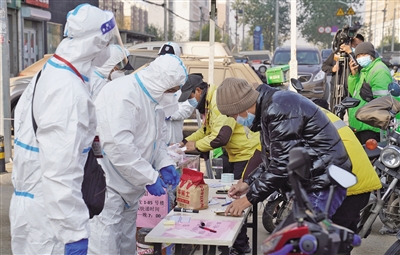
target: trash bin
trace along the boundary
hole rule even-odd
[[[153,229],[149,228],[142,228],[138,230],[137,235],[137,245],[136,250],[138,255],[153,255],[154,253],[154,245],[151,243],[149,243],[145,242],[145,236]]]

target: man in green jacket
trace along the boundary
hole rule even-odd
[[[348,78],[348,87],[351,97],[359,99],[360,103],[357,107],[349,109],[349,126],[355,129],[357,138],[363,145],[368,139],[373,138],[378,141],[380,140],[380,130],[357,120],[355,114],[357,110],[375,98],[388,95],[389,94],[388,85],[392,80],[389,70],[386,65],[382,62],[380,58],[375,58],[375,50],[373,45],[368,42],[363,42],[356,47],[355,51],[356,61],[350,60],[350,66],[351,74]],[[358,66],[362,67],[361,71],[358,70]]]

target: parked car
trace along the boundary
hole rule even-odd
[[[329,57],[332,52],[332,49],[323,49],[322,51],[321,49],[322,62],[323,62]]]
[[[233,56],[236,62],[239,63],[247,63],[247,65],[250,61],[249,57],[245,55],[241,54],[233,54]]]
[[[188,42],[177,42],[181,50],[181,54],[185,55],[208,56],[210,55],[210,51],[209,42],[203,41],[192,41]],[[154,50],[158,51],[165,42],[166,41],[155,41],[149,42],[141,43],[127,47],[128,50],[135,50],[139,49],[144,50]],[[231,60],[234,61],[234,58],[232,57],[232,53],[226,44],[224,43],[215,42],[214,47],[214,52],[215,56],[223,57],[228,56],[232,58]],[[215,60],[218,61],[220,60]]]
[[[390,60],[390,58],[386,58],[380,54],[376,49],[375,52],[375,58],[381,58],[381,60],[389,69],[392,68],[393,65],[392,64]]]
[[[242,51],[238,53],[241,54],[246,55],[248,56],[250,60],[249,64],[253,66],[255,70],[259,71],[264,74],[267,69],[267,68],[271,67],[271,62],[270,64],[271,59],[271,55],[270,51],[266,50],[258,50],[256,51]]]
[[[393,53],[390,57],[390,58],[389,62],[393,65],[400,66],[400,52],[396,53]]]
[[[329,93],[329,88],[326,88],[326,74],[321,70],[322,64],[322,59],[320,51],[316,47],[308,46],[297,46],[296,51],[296,55],[298,63],[298,80],[303,84],[304,88],[300,93],[305,96],[309,98],[322,98],[328,101]],[[291,57],[290,46],[285,46],[276,48],[272,61],[272,67],[280,65],[284,65],[289,63]]]

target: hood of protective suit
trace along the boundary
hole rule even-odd
[[[70,62],[82,75],[88,76],[92,64],[92,60],[106,47],[114,35],[113,30],[118,30],[112,12],[102,10],[94,6],[87,4],[81,4],[67,14],[67,21],[65,27],[64,34],[67,38],[63,38],[55,53]],[[107,55],[103,57],[107,60]]]
[[[103,53],[110,56],[107,60],[102,66],[98,67],[94,67],[94,69],[100,73],[103,77],[107,79],[112,69],[126,57],[125,49],[121,48],[121,46],[113,44],[104,49],[108,53]],[[93,62],[97,62],[97,58],[101,58],[105,55],[101,54],[94,59]]]
[[[178,86],[182,87],[182,85],[186,82],[188,74],[186,68],[180,58],[174,55],[170,54],[165,54],[167,55],[162,55],[153,61],[145,68],[137,72],[135,76],[137,75],[139,79],[138,82],[142,88],[146,89],[145,93],[154,101],[158,104],[160,102],[165,91],[174,87]]]
[[[158,53],[158,55],[173,54],[179,57],[180,57],[181,53],[181,52],[180,48],[178,44],[174,42],[168,42],[164,44],[163,44]]]

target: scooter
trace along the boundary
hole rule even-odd
[[[333,165],[329,166],[328,173],[331,183],[327,204],[324,213],[316,214],[313,210],[308,198],[307,194],[300,181],[309,180],[310,176],[311,159],[306,150],[299,147],[293,149],[289,152],[288,177],[293,190],[290,196],[293,200],[293,208],[291,213],[264,242],[262,246],[263,254],[277,255],[296,254],[329,254],[333,255],[342,254],[346,254],[350,251],[352,246],[359,246],[361,243],[361,238],[350,230],[342,227],[331,222],[328,218],[328,213],[336,187],[339,185],[344,188],[348,188],[356,183],[357,179],[352,173]]]
[[[265,229],[270,233],[274,232],[275,227],[287,217],[292,209],[292,201],[286,196],[284,191],[276,191],[267,198],[267,204],[265,205],[262,217],[262,222]],[[355,107],[359,105],[360,100],[348,97],[347,97],[334,107],[335,114],[339,117],[341,116],[343,117],[347,109]],[[374,148],[368,149],[364,144],[364,148],[369,158],[372,162],[379,158],[380,152],[380,148]],[[296,79],[292,78],[291,81],[292,86],[299,92],[303,89],[301,82]],[[369,203],[366,208],[361,214],[361,218],[366,220],[367,213],[371,208],[373,202]]]
[[[375,99],[358,110],[356,114],[356,118],[361,121],[372,126],[379,128],[386,131],[385,137],[386,143],[382,146],[373,141],[370,142],[381,149],[379,158],[374,163],[374,167],[380,175],[385,192],[381,196],[381,190],[376,190],[376,198],[370,202],[368,207],[362,212],[362,216],[358,227],[359,231],[359,235],[363,238],[367,237],[370,231],[371,227],[378,215],[383,223],[389,230],[396,231],[400,231],[400,213],[399,209],[400,201],[400,191],[399,187],[400,173],[400,133],[396,130],[398,127],[395,117],[400,110],[400,102],[392,98],[398,95],[400,88],[397,83],[391,83],[388,87],[390,92],[392,96],[387,96]]]

